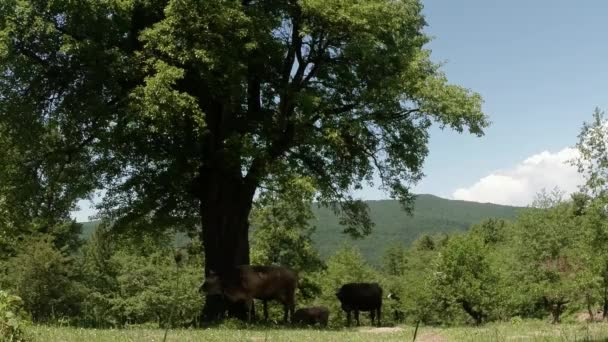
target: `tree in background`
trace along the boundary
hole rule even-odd
[[[605,247],[608,243],[608,215],[606,211],[606,206],[607,202],[605,197],[601,197],[584,202],[582,221],[585,234],[585,244],[584,253],[587,263],[586,269],[592,274],[586,278],[591,278],[585,290],[588,306],[590,307],[597,302],[601,303],[603,319],[608,319],[608,252]],[[591,318],[593,320],[592,310],[589,310]]]
[[[517,221],[515,232],[516,236],[517,255],[521,268],[520,282],[523,290],[528,292],[532,298],[543,301],[547,309],[553,317],[554,323],[559,323],[561,315],[569,304],[574,304],[583,292],[583,286],[592,279],[580,279],[585,273],[584,235],[579,218],[574,215],[574,206],[570,203],[561,201],[561,193],[555,191],[551,194],[541,193],[531,208],[523,212]]]
[[[439,323],[448,321],[444,304],[437,300],[432,287],[432,280],[435,270],[435,261],[444,244],[445,237],[440,236],[422,235],[412,243],[407,252],[404,272],[400,279],[399,286],[395,289],[398,293],[401,301],[401,308],[405,311],[408,322],[413,323],[420,321],[427,324]]]
[[[598,298],[602,303],[603,318],[608,320],[608,252],[605,247],[608,242],[608,228],[605,223],[607,214],[608,202],[608,127],[604,112],[596,107],[591,122],[584,122],[578,137],[577,148],[580,156],[571,162],[578,167],[579,172],[585,177],[585,184],[581,189],[583,193],[575,196],[574,200],[577,204],[581,214],[586,213],[585,218],[588,231],[589,254],[595,276],[599,278],[599,291]]]
[[[114,263],[112,257],[116,250],[117,244],[112,237],[111,232],[104,223],[96,228],[91,237],[83,246],[80,252],[79,264],[83,277],[83,281],[86,285],[87,289],[87,294],[84,300],[83,307],[83,316],[81,323],[86,326],[105,327],[116,326],[118,322],[112,309],[111,297],[118,292],[118,284],[116,280],[119,266]]]
[[[502,219],[496,219],[490,218],[472,226],[470,229],[472,235],[475,235],[481,238],[484,244],[494,246],[504,243],[507,239],[510,232],[507,228],[508,222]]]
[[[445,247],[438,256],[434,277],[432,283],[438,298],[448,306],[458,306],[472,318],[476,324],[480,324],[487,319],[492,317],[496,308],[500,305],[497,288],[499,279],[490,262],[490,251],[481,236],[473,234],[457,236],[450,239]]]
[[[401,244],[395,244],[388,247],[385,252],[383,256],[383,262],[382,269],[384,273],[390,276],[394,276],[398,277],[403,275],[405,273],[407,266],[407,251],[405,247]]]
[[[139,324],[153,321],[160,327],[189,326],[199,319],[202,302],[198,289],[200,284],[202,263],[198,248],[190,248],[194,253],[174,249],[174,237],[167,235],[160,239],[158,234],[148,233],[135,237],[116,233],[102,226],[95,233],[82,250],[81,267],[87,294],[82,305],[81,324],[96,327],[122,327],[128,324]],[[198,241],[193,241],[191,245],[196,245]]]
[[[597,107],[593,114],[593,118],[591,122],[584,122],[578,137],[579,139],[576,145],[579,155],[577,158],[571,161],[573,165],[577,166],[579,171],[585,178],[586,183],[583,187],[583,191],[596,197],[604,197],[608,188],[608,128],[606,119],[604,117],[604,112]]]
[[[80,313],[82,300],[84,295],[84,288],[79,282],[79,271],[74,262],[73,258],[65,253],[56,249],[51,237],[42,238],[36,237],[28,240],[21,248],[15,257],[2,264],[2,276],[0,280],[3,288],[8,289],[23,299],[25,309],[32,315],[33,322],[50,322],[67,317],[75,317]]]
[[[253,264],[266,265],[281,265],[289,268],[299,273],[299,288],[304,298],[309,300],[320,294],[320,289],[311,276],[315,272],[322,271],[324,264],[312,242],[311,236],[315,229],[310,223],[314,217],[312,207],[315,190],[309,178],[296,178],[289,181],[278,183],[277,186],[285,186],[285,188],[264,192],[254,204],[250,220],[253,228],[251,258]]]
[[[327,306],[332,314],[330,318],[331,321],[343,323],[342,318],[342,311],[340,304],[335,295],[342,285],[353,282],[377,282],[381,283],[381,276],[372,269],[367,263],[358,249],[354,247],[342,246],[326,262],[327,267],[324,271],[314,274],[317,278],[316,282],[321,285],[322,295],[312,302],[313,305],[321,304]]]
[[[303,178],[299,178],[285,182],[285,188],[275,192],[265,192],[255,204],[250,220],[254,229],[252,240],[252,259],[258,264],[274,264],[286,266],[297,271],[316,271],[321,268],[322,262],[312,244],[311,235],[314,231],[315,227],[309,224],[314,217],[311,206],[315,191],[309,179]]]
[[[73,200],[102,187],[106,189],[105,214],[119,224],[139,221],[141,230],[151,226],[194,227],[197,217],[201,219],[206,269],[224,270],[232,266],[249,263],[248,220],[255,192],[276,175],[306,175],[314,179],[319,201],[342,213],[347,232],[358,236],[370,233],[371,224],[364,204],[353,199],[349,192],[378,174],[386,191],[406,204],[411,202],[410,184],[420,180],[431,122],[481,136],[488,122],[481,110],[480,95],[449,83],[430,58],[419,1],[364,0],[353,4],[337,0],[271,1],[209,1],[191,2],[175,0],[85,1],[77,4],[67,0],[25,2],[10,0],[0,4],[0,136],[13,145],[11,167],[22,166],[15,174],[42,173],[25,184],[44,185],[41,194],[55,200],[60,195],[62,205],[52,211],[73,208]],[[29,194],[21,188],[11,193]],[[219,310],[210,308],[210,318]]]

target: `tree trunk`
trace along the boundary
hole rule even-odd
[[[587,294],[587,308],[589,316],[589,321],[591,322],[595,322],[595,318],[593,310],[593,304],[589,294]]]
[[[483,313],[480,309],[479,311],[474,309],[472,305],[467,301],[466,300],[462,300],[460,301],[464,311],[472,317],[476,325],[481,325],[483,322]]]
[[[564,312],[565,308],[569,301],[567,300],[558,300],[554,302],[548,302],[549,306],[553,319],[552,323],[557,324],[561,322],[561,314]]]
[[[557,324],[561,322],[561,315],[563,307],[562,307],[561,303],[558,303],[553,305],[552,310],[553,321],[552,322],[553,324]]]
[[[591,296],[588,292],[585,296],[585,299],[587,303],[587,312],[589,315],[589,322],[595,322],[595,316],[593,313],[593,299],[592,301]]]
[[[212,175],[208,174],[200,190],[201,200],[200,214],[202,219],[202,227],[201,238],[204,247],[205,265],[205,274],[212,270],[220,274],[236,266],[249,264],[249,242],[248,238],[249,226],[248,219],[252,204],[255,189],[245,186],[239,172],[238,174],[232,173],[232,178],[228,172],[213,172]],[[202,320],[211,321],[223,318],[226,312],[231,316],[246,319],[247,315],[247,310],[244,303],[232,303],[225,301],[222,295],[207,295],[202,314]]]

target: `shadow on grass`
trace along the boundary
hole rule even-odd
[[[372,329],[378,327],[369,325],[353,326],[348,327],[344,325],[329,325],[326,327],[322,327],[318,325],[307,325],[277,322],[272,320],[268,321],[260,321],[249,323],[236,319],[225,319],[227,320],[204,324],[198,329],[208,329],[208,328],[224,330],[231,330],[236,329],[240,330],[261,331],[275,330],[280,331],[284,330],[319,331],[337,332],[350,331],[356,331],[360,328],[368,328]],[[390,327],[394,327],[394,325],[382,325],[383,328]]]

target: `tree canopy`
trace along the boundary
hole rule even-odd
[[[409,184],[421,178],[430,122],[480,135],[487,124],[479,95],[459,86],[450,85],[423,45],[430,40],[422,31],[425,24],[419,1],[364,0],[346,3],[342,1],[209,1],[195,2],[174,0],[86,1],[7,1],[0,8],[0,137],[15,147],[3,151],[19,176],[29,176],[38,197],[45,193],[68,201],[56,209],[63,213],[95,188],[108,188],[106,207],[120,217],[138,218],[150,214],[156,219],[183,219],[192,213],[203,196],[196,193],[209,168],[218,168],[253,194],[259,185],[283,174],[307,175],[314,178],[320,201],[343,203],[342,209],[353,213],[351,226],[361,222],[361,206],[353,203],[349,191],[372,179],[375,169],[389,193],[403,200],[410,199]]]

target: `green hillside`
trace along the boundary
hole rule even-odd
[[[338,222],[338,218],[327,208],[314,208],[317,219],[313,224],[318,228],[312,238],[323,258],[330,255],[344,243],[358,246],[369,262],[375,263],[379,262],[386,248],[392,244],[397,243],[409,244],[422,234],[462,231],[468,229],[471,225],[479,222],[487,218],[502,218],[509,219],[514,218],[520,208],[493,204],[462,201],[445,199],[431,195],[419,195],[416,200],[413,216],[407,215],[401,208],[400,204],[393,200],[368,201],[372,219],[375,224],[372,235],[360,240],[354,240],[346,235],[341,233],[343,229]]]
[[[392,200],[368,201],[371,213],[375,226],[371,235],[363,239],[355,240],[342,233],[343,229],[338,223],[338,219],[330,209],[314,207],[314,211],[316,218],[312,224],[317,227],[313,237],[315,245],[324,258],[330,255],[338,248],[346,243],[358,246],[366,258],[373,263],[378,263],[387,247],[395,243],[409,244],[422,234],[430,234],[446,232],[462,231],[486,218],[502,218],[509,219],[514,218],[520,208],[493,204],[450,200],[431,195],[419,195],[416,200],[413,216],[408,216],[401,208],[399,202]],[[96,227],[97,222],[85,222],[83,228],[83,238],[88,239]]]

